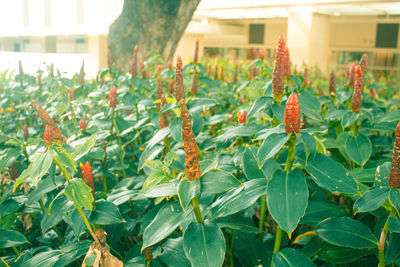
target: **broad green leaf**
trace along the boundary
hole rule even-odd
[[[308,191],[306,181],[304,175],[297,169],[289,173],[281,171],[275,172],[272,179],[268,182],[267,197],[267,203],[270,214],[280,227],[290,235],[297,226],[300,220],[305,214],[308,202]]]
[[[49,204],[46,208],[46,211],[41,221],[41,225],[42,233],[46,233],[50,228],[56,225],[63,220],[63,215],[71,208],[71,204],[68,199],[64,196],[63,196],[56,199],[55,199],[50,210],[49,209]]]
[[[321,247],[318,251],[318,258],[319,258],[324,261],[334,264],[343,264],[352,262],[364,256],[373,254],[373,250],[369,249],[357,249],[345,247],[334,246],[329,244],[325,244],[325,245]]]
[[[267,160],[271,158],[277,154],[285,143],[289,140],[290,135],[289,135],[285,133],[283,134],[272,134],[267,137],[263,142],[260,148],[259,148],[257,156],[260,161],[260,165],[262,166],[265,162]]]
[[[306,160],[307,162],[309,158],[311,161],[314,157],[316,153],[317,147],[317,143],[314,137],[311,135],[305,132],[306,133],[303,133],[299,136],[297,137],[300,143],[302,143],[304,146],[305,151],[306,155]]]
[[[240,181],[232,174],[223,170],[219,169],[211,169],[202,175],[200,179],[201,185],[201,193],[208,193],[213,194],[222,193],[230,189],[238,187],[242,185]]]
[[[18,232],[14,230],[6,230],[0,229],[0,248],[16,247],[25,243],[29,243],[25,236],[19,232]]]
[[[17,179],[13,187],[13,192],[17,189],[19,185],[25,181],[30,175],[30,174],[33,164],[30,164],[27,169],[24,170]]]
[[[57,260],[59,259],[62,254],[63,253],[59,250],[49,250],[51,251],[40,252],[35,255],[24,263],[25,266],[41,266],[45,267],[49,266],[49,267],[54,265]]]
[[[243,183],[242,187],[228,191],[217,199],[211,206],[211,218],[224,217],[236,213],[249,207],[262,195],[266,193],[267,185],[267,179],[254,179]]]
[[[400,219],[396,217],[390,217],[389,220],[388,224],[389,228],[390,233],[391,232],[395,232],[400,233]]]
[[[21,150],[19,149],[12,148],[10,149],[6,149],[4,152],[4,156],[1,157],[0,162],[0,172],[2,173],[4,169],[10,167],[18,158],[21,154]]]
[[[398,233],[393,232],[387,237],[388,245],[385,249],[385,256],[386,264],[391,264],[400,254],[400,234]]]
[[[142,250],[157,243],[162,240],[168,236],[184,221],[187,216],[183,211],[178,202],[171,203],[167,203],[160,209],[155,217],[149,225],[145,228],[143,235],[143,241]]]
[[[155,171],[157,172],[153,172],[150,176],[148,176],[142,186],[143,189],[147,189],[160,184],[168,181],[165,176],[164,172],[162,171]]]
[[[304,224],[311,224],[315,225],[319,223],[328,218],[343,217],[346,213],[345,209],[341,207],[330,202],[324,201],[316,201],[310,200],[307,207],[306,212],[304,216],[299,223]]]
[[[172,122],[170,126],[170,130],[172,138],[176,141],[180,143],[183,143],[181,128],[182,121],[181,118],[177,117]]]
[[[250,118],[262,110],[268,102],[269,101],[272,99],[264,96],[256,100],[250,109],[247,115],[248,120]]]
[[[9,199],[4,202],[0,204],[0,218],[3,218],[9,215],[16,213],[23,205],[24,204],[20,203],[13,199]]]
[[[187,208],[194,197],[199,195],[200,191],[200,183],[199,179],[195,179],[194,181],[189,181],[189,180],[185,178],[180,180],[180,182],[177,189],[178,196],[182,209],[186,211]]]
[[[389,197],[389,201],[395,209],[399,217],[400,215],[400,190],[392,186],[393,187],[390,187]]]
[[[91,189],[83,180],[83,179],[74,178],[69,181],[66,182],[65,190],[65,194],[70,201],[72,201],[77,208],[83,208],[87,210],[92,210],[92,204],[94,200],[93,195],[92,197]]]
[[[375,178],[374,185],[377,186],[388,186],[389,174],[390,174],[391,166],[391,162],[385,162],[385,163],[377,167],[375,174]]]
[[[218,218],[216,222],[217,224],[220,228],[227,228],[240,231],[244,233],[252,234],[256,234],[260,233],[259,229],[255,227],[254,222],[254,221],[248,218],[241,216],[240,213],[238,214],[234,214],[230,216],[226,217]]]
[[[147,149],[151,149],[154,145],[158,143],[166,137],[170,132],[170,128],[168,127],[166,127],[160,130],[156,133],[153,136],[150,140],[147,146]]]
[[[345,114],[344,115],[342,120],[341,121],[342,128],[344,128],[348,127],[354,123],[357,120],[358,116],[358,115],[350,111]]]
[[[250,124],[248,125],[242,125],[235,127],[229,128],[221,135],[219,135],[216,141],[218,142],[222,142],[227,140],[231,138],[245,136],[250,136],[254,135],[260,131],[261,129],[262,131],[262,126],[255,124]]]
[[[355,201],[353,208],[355,212],[368,212],[373,211],[379,208],[387,199],[389,195],[389,191],[388,187],[378,186],[377,186],[370,188],[368,191],[364,192],[363,196]]]
[[[163,197],[175,195],[177,194],[177,185],[174,183],[167,183],[163,184],[157,185],[145,190],[143,190],[144,195],[147,197],[152,198],[159,197]]]
[[[162,253],[159,257],[162,262],[167,266],[169,266],[190,267],[190,263],[188,259],[186,257],[184,253],[183,246],[183,237],[179,237],[174,239],[173,238],[169,238],[163,245],[163,249]]]
[[[34,185],[36,187],[42,177],[48,172],[53,160],[53,151],[49,150],[47,150],[47,151],[39,156],[32,164],[29,177]]]
[[[314,159],[310,161],[306,164],[304,161],[299,158],[299,160],[306,170],[311,176],[316,183],[321,187],[331,192],[335,192],[351,194],[357,194],[357,185],[349,172],[339,163],[333,160],[327,156],[317,153]]]
[[[320,238],[331,244],[339,246],[348,247],[359,249],[368,248],[376,248],[379,243],[375,236],[371,232],[369,228],[359,221],[346,217],[338,218],[329,219],[319,224],[316,231]]]
[[[382,116],[379,120],[381,122],[388,122],[395,121],[397,123],[400,119],[400,110],[395,110],[397,111],[389,112],[387,113]]]
[[[76,241],[71,243],[66,246],[62,246],[62,249],[63,253],[59,258],[56,263],[53,267],[61,267],[71,265],[72,263],[80,258],[86,254],[92,242],[89,240],[85,240],[83,241]]]
[[[309,258],[297,250],[296,250],[292,248],[286,248],[281,250],[273,255],[272,260],[273,266],[278,267],[291,267],[298,266],[307,267],[316,266]]]
[[[193,267],[215,267],[222,266],[224,261],[226,248],[224,235],[220,228],[213,222],[210,222],[206,224],[201,224],[196,222],[192,222],[187,228],[184,234],[183,241],[183,245],[185,253],[190,262]]]
[[[271,179],[274,172],[280,169],[280,167],[273,158],[268,159],[270,160],[265,161],[263,165],[259,164],[259,161],[257,157],[257,148],[253,147],[246,146],[245,151],[243,154],[243,171],[246,176],[249,180],[253,179],[264,178]]]
[[[125,220],[123,219],[117,206],[111,202],[106,201],[97,202],[95,208],[91,215],[90,219],[95,223],[101,225],[106,225],[120,223],[125,223]]]
[[[90,136],[92,137],[85,138],[77,141],[74,143],[78,143],[78,144],[75,150],[72,154],[72,155],[76,162],[77,161],[83,156],[88,153],[91,148],[95,145],[96,140],[96,136],[94,135]]]
[[[153,147],[148,150],[146,149],[143,151],[139,159],[139,163],[138,170],[140,170],[145,166],[145,162],[148,161],[153,160],[164,148],[164,146],[160,145],[154,145]]]
[[[368,137],[364,135],[360,134],[356,136],[349,136],[346,141],[345,147],[347,153],[351,159],[353,161],[359,165],[364,166],[365,164],[369,159],[371,155],[372,151],[372,145]]]
[[[269,257],[271,253],[267,249],[259,238],[254,234],[246,234],[235,230],[234,236],[233,245],[234,254],[239,261],[241,265],[239,265],[245,267],[266,266],[270,266],[270,261]]]
[[[71,227],[76,238],[79,238],[81,234],[83,234],[87,229],[81,215],[79,214],[78,210],[75,209],[67,215],[64,219]],[[83,210],[82,211],[86,217],[87,218],[89,218],[91,214],[91,211]]]
[[[76,171],[76,163],[73,156],[70,153],[63,149],[59,150],[61,151],[56,151],[56,154],[55,159],[63,165],[71,168]]]

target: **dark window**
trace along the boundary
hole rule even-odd
[[[250,24],[249,27],[249,44],[264,44],[264,33],[265,25],[263,24]]]
[[[397,48],[399,24],[378,24],[377,26],[376,43],[376,47],[379,48],[379,47],[384,48]]]

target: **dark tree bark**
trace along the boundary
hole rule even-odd
[[[200,0],[125,0],[123,9],[120,15],[110,26],[108,38],[108,45],[114,62],[121,60],[121,66],[124,70],[128,70],[130,66],[135,45],[139,45],[139,60],[144,58],[149,51],[157,51],[165,61],[171,60],[175,52],[178,43],[191,19],[194,12],[199,4]]]

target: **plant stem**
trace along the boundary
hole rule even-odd
[[[91,227],[89,222],[86,217],[81,208],[76,206],[77,205],[74,205],[77,210],[81,216],[92,237],[96,243],[97,245],[101,246],[99,241],[98,241],[97,237],[94,233]]]
[[[351,128],[353,135],[353,136],[357,136],[358,132],[358,119],[352,124]]]
[[[385,267],[385,253],[384,253],[386,237],[389,229],[388,224],[390,217],[395,216],[396,214],[395,208],[394,210],[392,206],[390,213],[381,232],[380,239],[378,247],[379,251],[379,267]]]
[[[260,217],[259,224],[259,228],[261,240],[263,237],[264,229],[264,225],[266,214],[267,203],[266,202],[266,195],[263,195],[262,197],[261,204]]]
[[[73,107],[71,100],[69,100],[70,107],[71,111],[72,122],[74,127],[74,133],[76,129],[76,118]]]
[[[104,192],[107,193],[107,179],[105,175],[104,174],[103,179]]]
[[[53,162],[59,167],[61,172],[63,173],[67,181],[68,181],[72,178],[71,177],[65,167],[54,157],[53,158]]]
[[[292,134],[289,139],[288,144],[288,152],[287,159],[285,167],[285,171],[288,172],[290,172],[291,169],[293,164],[295,153],[296,139],[296,135],[294,134]]]
[[[281,243],[283,230],[282,229],[278,224],[277,226],[275,238],[275,241],[273,253],[275,253],[279,252]],[[271,260],[271,267],[273,266]]]
[[[113,109],[112,123],[115,129],[115,130],[117,137],[119,148],[120,155],[120,159],[121,165],[124,165],[123,152],[121,139],[119,130],[116,123],[115,116],[115,109]],[[122,170],[123,178],[127,177],[126,176],[125,170],[123,168]],[[112,130],[111,133],[112,135]]]
[[[19,256],[20,254],[19,250],[15,247],[13,246],[12,248],[17,255]]]
[[[197,222],[202,223],[203,223],[203,220],[199,204],[199,200],[198,196],[197,196],[192,199],[192,203],[194,208],[195,215]]]

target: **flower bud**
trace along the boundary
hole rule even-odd
[[[23,127],[23,134],[25,139],[28,139],[29,137],[29,133],[27,124],[25,123]]]
[[[390,188],[392,186],[397,188],[400,189],[400,122],[399,122],[396,128],[395,135],[395,140],[394,144],[392,160],[390,173],[389,176],[389,184]]]
[[[356,67],[355,63],[353,63],[350,70],[349,76],[349,80],[348,85],[353,88],[355,84],[355,77]]]
[[[74,100],[75,96],[74,97],[75,89],[74,87],[70,88],[69,89],[69,100],[72,101]]]
[[[87,127],[86,123],[83,117],[80,122],[80,129],[83,131],[85,131]]]
[[[45,130],[43,134],[43,136],[44,142],[46,146],[51,146],[51,145],[53,142],[53,131],[51,126],[47,125],[46,124]]]
[[[197,93],[198,87],[198,75],[196,67],[193,72],[193,76],[191,86],[191,93],[194,97]]]
[[[179,54],[177,57],[176,67],[175,80],[175,94],[177,102],[180,102],[180,100],[185,99],[185,103],[186,101],[184,87],[183,81],[182,68],[182,60]]]
[[[92,167],[89,162],[86,162],[84,166],[81,162],[80,165],[81,170],[82,168],[82,176],[85,182],[91,189],[92,194],[94,197],[95,193],[94,181],[93,178]]]
[[[199,53],[199,41],[197,38],[195,45],[195,51],[194,56],[193,63],[196,64],[198,63]]]
[[[275,63],[273,73],[272,84],[273,94],[275,102],[280,103],[280,101],[284,91],[284,71],[285,49],[285,42],[282,35],[281,35],[278,41],[278,44],[276,50]]]
[[[240,124],[242,124],[246,122],[247,115],[246,111],[243,110],[243,111],[237,113],[237,117],[239,125]]]
[[[362,70],[360,65],[357,65],[356,72],[356,78],[354,90],[352,99],[351,104],[351,108],[353,113],[354,113],[358,112],[361,108],[362,104],[362,96],[364,83],[363,74]]]
[[[109,94],[109,100],[110,106],[115,108],[117,103],[117,88],[114,86],[110,89]]]
[[[329,94],[332,96],[336,94],[336,78],[334,70],[332,70],[330,74],[329,85]]]
[[[132,61],[130,68],[130,73],[132,77],[136,77],[137,75],[137,70],[138,54],[138,46],[137,44],[134,48],[134,53]]]

